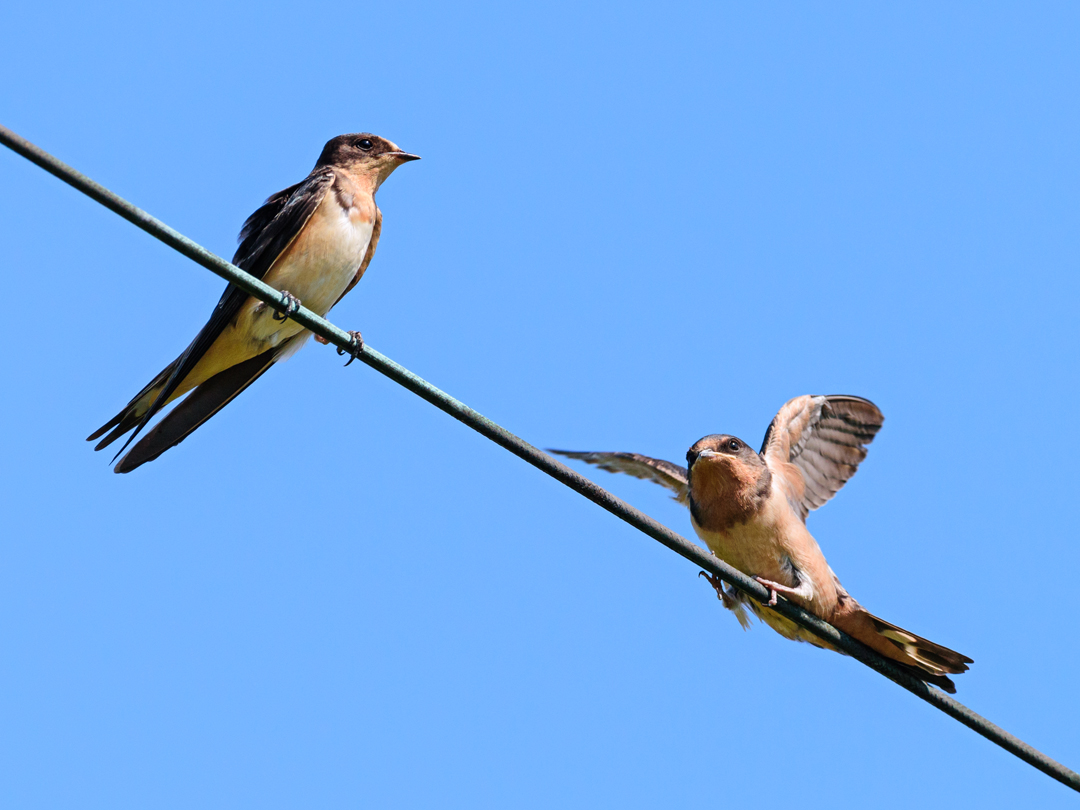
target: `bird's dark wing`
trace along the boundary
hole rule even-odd
[[[324,167],[314,171],[302,182],[275,194],[248,218],[240,233],[240,243],[232,263],[261,280],[277,259],[288,247],[304,227],[333,184],[335,177],[332,167]],[[248,293],[230,284],[225,290],[209,320],[189,346],[169,369],[169,377],[154,402],[134,426],[134,430],[117,455],[124,450],[155,415],[237,314],[248,297]],[[94,435],[99,435],[115,424],[123,426],[126,409]],[[118,435],[115,430],[110,440]]]
[[[633,453],[621,452],[579,452],[560,450],[548,450],[550,452],[596,465],[604,471],[628,474],[640,479],[650,480],[672,491],[674,500],[688,506],[688,474],[686,468],[670,462]]]
[[[155,459],[168,449],[178,444],[261,376],[298,336],[294,336],[278,346],[221,372],[199,386],[176,406],[168,415],[144,436],[119,462],[113,470],[118,473],[128,473],[145,463]]]
[[[884,418],[877,406],[863,398],[842,395],[820,396],[804,395],[791,400],[782,407],[767,430],[761,450],[772,471],[783,476],[788,485],[789,501],[805,522],[809,511],[824,505],[852,477],[867,453],[866,445],[870,444],[883,423]],[[785,464],[793,465],[797,472],[792,476]]]

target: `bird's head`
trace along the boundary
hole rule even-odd
[[[700,439],[687,452],[687,462],[692,510],[699,525],[730,521],[748,510],[755,511],[769,492],[771,479],[770,471],[761,456],[740,439],[727,434],[713,434]]]
[[[348,170],[354,174],[369,178],[373,183],[373,191],[377,189],[396,168],[406,162],[418,160],[419,156],[405,152],[391,141],[369,133],[339,135],[327,142],[317,163],[316,167],[330,165],[337,166]]]
[[[764,463],[760,456],[744,442],[736,437],[725,434],[714,434],[702,438],[691,447],[687,453],[687,465],[690,470],[700,469],[705,474],[730,475],[732,471],[742,466],[749,466],[755,469],[764,469]]]

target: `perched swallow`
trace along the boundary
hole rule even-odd
[[[383,217],[373,198],[379,187],[399,165],[420,158],[373,134],[340,135],[326,144],[312,172],[301,182],[272,195],[244,224],[232,263],[287,295],[293,313],[302,305],[323,317],[362,277],[376,252]],[[121,453],[160,409],[187,393],[193,392],[146,435],[116,464],[115,473],[126,473],[151,460],[184,439],[276,363],[298,351],[312,333],[238,288],[229,284],[205,326],[183,353],[136,395],[121,412],[87,438],[91,442],[111,430],[94,448],[100,450],[134,428]],[[353,333],[358,348],[363,345],[358,331]]]
[[[785,403],[770,425],[759,453],[737,438],[723,433],[706,436],[689,448],[686,467],[632,453],[587,453],[551,451],[595,464],[604,469],[654,481],[673,491],[675,499],[690,508],[694,530],[716,556],[761,583],[770,591],[771,600],[764,605],[734,589],[724,590],[719,580],[709,577],[723,603],[747,626],[743,604],[783,636],[828,649],[836,649],[773,610],[779,593],[895,662],[916,677],[953,694],[956,688],[948,675],[965,672],[973,660],[869,614],[843,587],[804,523],[809,512],[825,504],[852,477],[884,420],[880,410],[868,400],[850,396],[800,396]]]

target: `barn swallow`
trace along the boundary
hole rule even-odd
[[[232,263],[283,293],[290,306],[284,315],[229,284],[208,321],[191,344],[128,403],[116,416],[87,438],[93,441],[111,430],[94,448],[100,450],[134,428],[120,454],[163,407],[191,391],[190,395],[149,432],[115,465],[114,472],[126,474],[182,441],[277,362],[285,360],[301,348],[312,333],[288,318],[302,304],[322,317],[357,284],[373,258],[381,232],[382,215],[374,200],[378,188],[399,165],[420,158],[373,134],[363,133],[337,136],[327,143],[308,178],[271,196],[244,224]],[[363,345],[359,332],[354,332],[354,358]]]
[[[741,440],[728,434],[712,434],[701,439],[687,452],[687,467],[631,453],[587,453],[553,451],[616,472],[623,472],[661,484],[674,492],[674,499],[689,507],[695,531],[716,556],[759,582],[770,591],[770,600],[764,604],[730,587],[726,592],[718,578],[708,577],[725,605],[747,626],[743,604],[781,635],[828,649],[836,649],[772,609],[780,594],[903,667],[907,672],[952,694],[956,689],[948,675],[965,672],[973,660],[870,614],[845,590],[805,525],[808,512],[825,504],[853,476],[884,419],[879,409],[866,399],[849,396],[801,396],[786,402],[769,426],[759,453],[754,451]]]

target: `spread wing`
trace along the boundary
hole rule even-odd
[[[774,474],[779,471],[787,483],[789,501],[804,521],[810,511],[823,505],[852,477],[867,453],[866,445],[870,444],[883,423],[884,416],[873,403],[860,397],[839,395],[823,396],[804,395],[791,400],[782,407],[767,430],[761,451]]]
[[[549,450],[549,452],[593,464],[605,471],[628,474],[641,479],[650,480],[673,491],[673,499],[689,508],[688,473],[686,468],[668,461],[653,458],[634,453],[578,452],[559,450]],[[722,584],[711,580],[719,598],[725,607],[733,612],[744,630],[750,627],[747,607],[757,612],[756,603],[731,586],[724,588]]]
[[[650,480],[674,492],[673,499],[688,506],[688,474],[686,468],[670,462],[633,453],[621,452],[579,452],[560,450],[548,450],[550,452],[570,458],[582,460],[595,465],[605,471],[628,474],[640,479]]]
[[[335,177],[332,167],[325,167],[315,170],[302,182],[281,191],[271,197],[247,219],[239,235],[240,244],[233,258],[234,264],[257,278],[262,279],[274,263],[304,227],[333,184]],[[230,283],[225,290],[209,320],[189,346],[171,367],[167,381],[151,406],[134,427],[134,431],[119,452],[118,457],[160,409],[237,314],[250,295]],[[109,440],[131,428],[122,424],[124,411],[100,430],[99,434],[114,424],[120,425]]]

